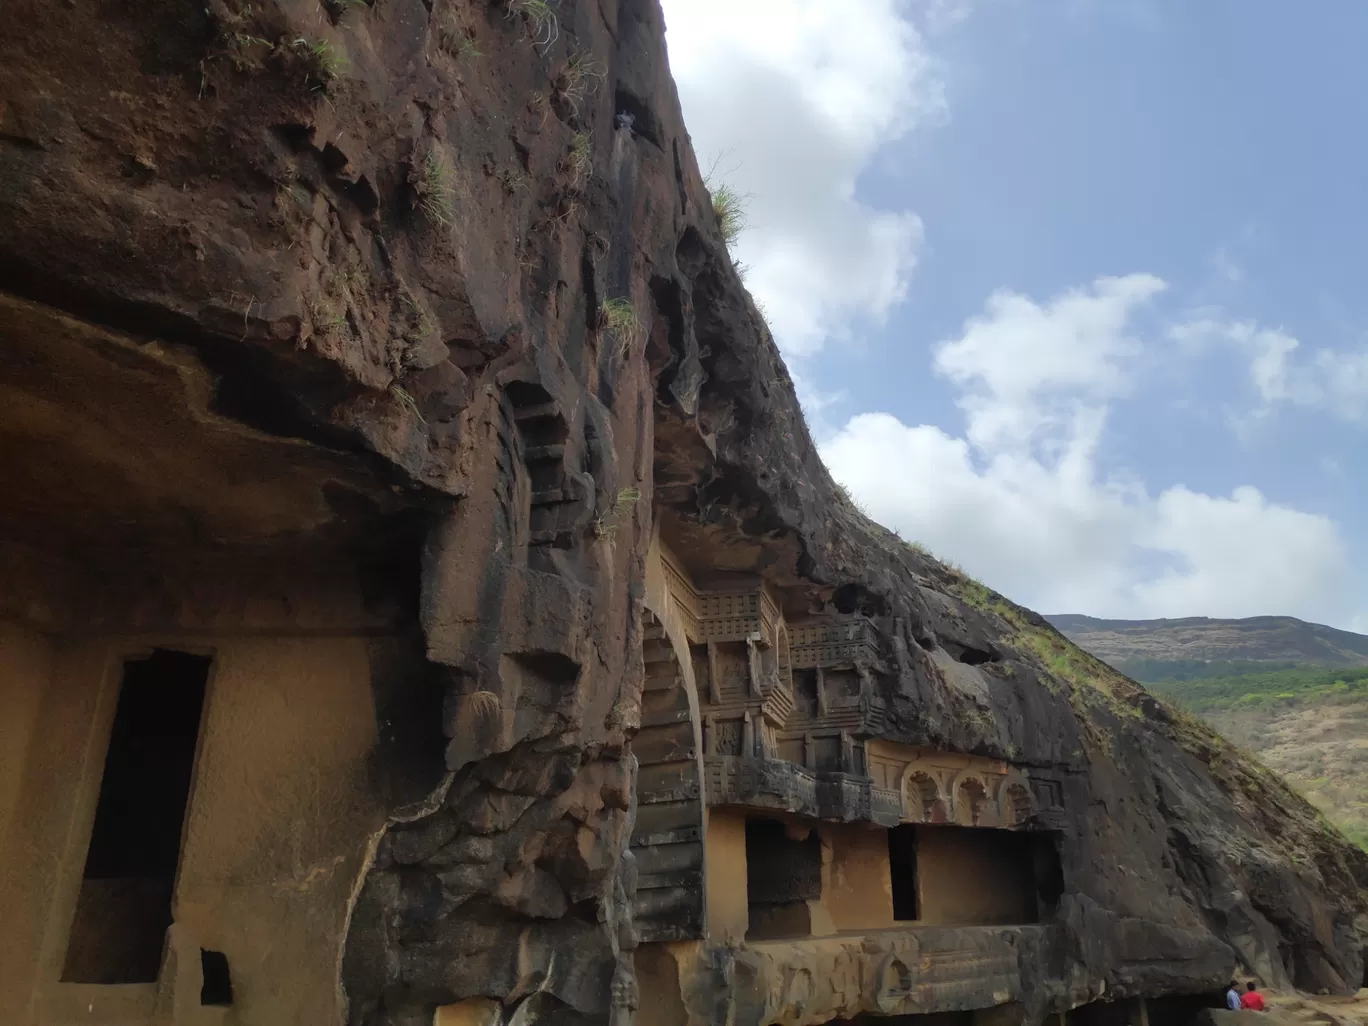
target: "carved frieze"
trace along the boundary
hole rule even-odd
[[[866,743],[870,772],[876,784],[899,793],[903,806],[902,821],[912,823],[953,823],[965,826],[1016,828],[1032,825],[1041,807],[1028,777],[1005,761],[958,753],[931,752],[876,739]]]
[[[1041,931],[1035,927],[987,928],[927,927],[865,934],[858,937],[834,937],[753,942],[726,954],[709,948],[699,952],[697,964],[681,967],[686,979],[720,958],[732,963],[716,974],[731,991],[737,1026],[764,1026],[769,1023],[818,1024],[865,1015],[898,1016],[994,1007],[1022,997],[1021,963],[1038,959]]]
[[[868,665],[877,657],[874,626],[866,617],[855,615],[846,616],[832,615],[795,622],[789,625],[792,653],[792,664],[795,669]]]

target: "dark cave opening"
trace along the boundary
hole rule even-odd
[[[171,906],[210,662],[208,657],[157,649],[151,656],[126,662],[109,742],[78,903],[68,943],[62,981],[111,984],[155,982],[158,978],[165,934],[172,921]]]
[[[919,917],[916,840],[916,826],[904,824],[887,830],[894,921],[916,921]]]
[[[752,818],[746,821],[745,832],[749,926],[746,936],[751,940],[807,935],[809,931],[807,902],[820,899],[822,854],[820,839],[814,829],[797,839],[784,823],[772,819]]]
[[[201,949],[202,982],[200,1000],[201,1006],[213,1006],[224,1007],[231,1006],[233,997],[230,970],[226,955],[221,952]]]

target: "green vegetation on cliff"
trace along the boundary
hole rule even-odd
[[[1368,668],[1344,669],[1304,666],[1198,679],[1151,681],[1146,686],[1204,717],[1216,729],[1257,756],[1306,795],[1351,840],[1368,850]]]
[[[1212,728],[1248,751],[1302,792],[1336,827],[1361,846],[1368,850],[1368,637],[1280,615],[1235,620],[1200,617],[1153,620],[1107,620],[1072,614],[1049,617],[1050,621],[1071,640],[1176,705],[1206,720]]]
[[[1174,677],[1158,680],[1141,678],[1153,692],[1176,699],[1193,711],[1205,715],[1215,715],[1231,710],[1259,708],[1284,709],[1334,699],[1368,699],[1368,667],[1353,669],[1329,669],[1313,666],[1264,669],[1228,675]]]

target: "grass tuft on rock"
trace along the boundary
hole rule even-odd
[[[625,356],[641,333],[641,322],[629,300],[622,298],[614,298],[604,302],[601,308],[601,320],[605,333],[616,341],[620,355]]]
[[[434,149],[424,157],[414,186],[419,198],[419,208],[429,221],[440,227],[450,227],[454,221],[454,190],[452,186],[452,170],[441,150]]]
[[[555,42],[559,35],[559,25],[557,16],[549,0],[507,0],[508,13],[507,17],[521,17],[527,22],[531,43],[544,52]]]

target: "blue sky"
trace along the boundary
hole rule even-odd
[[[1368,61],[1368,5],[1351,0],[1292,6],[1270,0],[702,0],[665,0],[668,45],[689,128],[704,166],[749,196],[749,226],[735,250],[785,352],[828,465],[872,515],[1008,594],[1043,611],[1130,617],[1285,613],[1368,632],[1368,458],[1368,256]]]

